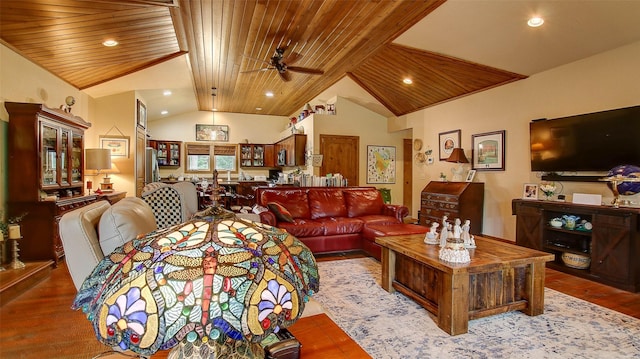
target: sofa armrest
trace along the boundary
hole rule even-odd
[[[402,223],[404,217],[408,216],[409,212],[408,208],[406,206],[400,205],[385,204],[383,207],[383,214],[385,215],[392,216],[398,219],[399,222]]]
[[[260,218],[260,222],[275,227],[277,223],[277,221],[276,217],[274,213],[270,211],[264,211],[259,213]]]

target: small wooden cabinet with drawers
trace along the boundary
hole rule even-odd
[[[471,225],[470,232],[474,234],[482,234],[483,218],[484,183],[464,182],[444,182],[432,181],[421,191],[421,206],[420,210],[419,223],[424,226],[430,226],[432,222],[436,222],[441,223],[443,216],[447,216],[449,221],[453,222],[456,218],[460,218],[463,222],[467,219],[471,221]]]

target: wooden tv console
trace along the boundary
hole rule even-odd
[[[516,243],[522,246],[555,254],[555,261],[547,263],[547,267],[629,291],[636,292],[640,291],[640,235],[640,208],[586,205],[552,201],[513,199],[512,210],[516,217]],[[575,215],[592,223],[592,230],[570,230],[552,227],[549,223],[552,218],[561,217],[565,215]],[[586,255],[591,258],[590,266],[585,269],[577,269],[566,266],[560,258],[564,252]]]

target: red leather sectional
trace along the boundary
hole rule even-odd
[[[369,254],[380,259],[380,247],[374,243],[374,237],[365,234],[373,232],[365,230],[371,225],[386,225],[402,223],[404,217],[408,215],[407,207],[399,205],[384,204],[380,192],[374,187],[258,187],[256,191],[256,203],[268,209],[268,203],[275,202],[283,206],[291,215],[293,222],[282,221],[277,218],[274,212],[268,211],[260,213],[261,222],[284,229],[299,239],[309,247],[313,253],[325,253],[347,251],[362,249]]]

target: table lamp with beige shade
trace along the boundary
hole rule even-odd
[[[88,175],[92,175],[92,171],[96,171],[94,175],[98,175],[102,173],[106,173],[106,171],[110,171],[112,167],[111,157],[111,153],[109,149],[91,148],[85,149],[85,166]],[[106,183],[110,184],[106,188],[111,188],[111,192],[113,190],[107,173],[105,179]],[[90,191],[93,186],[91,181],[87,181],[87,187]]]

